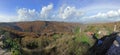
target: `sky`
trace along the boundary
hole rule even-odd
[[[120,0],[0,0],[0,22],[12,22],[29,21],[56,21],[69,22],[73,22],[88,23],[105,22],[111,22],[120,21]]]

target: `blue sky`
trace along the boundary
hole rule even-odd
[[[10,22],[27,21],[34,21],[38,20],[47,21],[57,21],[74,22],[84,22],[82,23],[86,22],[87,23],[94,22],[92,23],[97,22],[109,22],[120,21],[120,0],[0,0],[0,22]]]

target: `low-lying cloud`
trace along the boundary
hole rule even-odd
[[[102,13],[100,12],[96,14],[89,16],[85,16],[82,18],[86,19],[88,19],[83,21],[90,23],[88,22],[94,22],[92,23],[97,22],[109,22],[120,21],[120,9],[116,10],[112,10]]]
[[[109,18],[120,17],[120,9],[117,10],[113,11],[115,10],[111,10],[105,13],[101,13],[101,12],[95,15],[89,16],[89,18]]]

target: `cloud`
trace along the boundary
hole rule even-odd
[[[16,20],[21,21],[31,21],[35,19],[38,19],[38,12],[35,11],[35,9],[31,9],[33,10],[25,8],[21,8],[17,11],[18,15],[18,19]]]
[[[71,21],[70,20],[74,21],[74,19],[80,18],[82,15],[83,13],[79,10],[81,9],[78,9],[73,6],[61,6],[58,10],[54,10],[53,8],[53,4],[50,4],[41,8],[40,12],[35,10],[36,9],[32,9],[22,8],[18,9],[17,13],[18,15],[18,19],[16,20],[21,21],[29,21],[42,20],[47,21],[45,20],[54,21],[65,21],[64,19],[68,19],[66,21]],[[55,11],[52,11],[53,10]]]
[[[0,16],[0,21],[3,22],[7,21],[8,22],[9,21],[8,17],[6,20],[5,16]],[[3,21],[3,19],[4,19],[4,20]]]
[[[59,11],[57,12],[59,12],[57,16],[60,18],[64,19],[73,18],[79,18],[83,13],[79,10],[81,9],[76,9],[75,7],[67,6],[64,6],[60,7]]]
[[[89,16],[89,18],[113,18],[120,17],[120,9],[116,10],[115,11],[113,10],[107,11],[109,12],[103,13],[99,12],[99,13],[95,15]]]
[[[91,23],[100,22],[111,22],[120,21],[120,9],[116,10],[111,10],[107,12],[101,13],[102,12],[98,12],[98,13],[94,15],[86,16],[82,17],[83,21],[88,23],[93,22]]]
[[[59,7],[56,8],[58,9],[54,9],[54,8],[53,4],[48,4],[50,5],[44,6],[39,10],[25,8],[21,8],[17,10],[17,16],[10,16],[12,17],[6,16],[2,16],[1,14],[0,18],[1,22],[7,22],[22,21],[34,21],[38,20],[47,21],[59,21],[74,22],[78,22],[87,23],[94,22],[92,23],[99,22],[107,22],[116,21],[120,21],[120,9],[116,10],[110,10],[107,12],[99,12],[95,14],[93,14],[94,12],[93,13],[88,11],[84,12],[86,11],[83,12],[83,10],[82,12],[80,8],[76,8],[75,6],[71,6],[63,5]]]
[[[15,22],[16,21],[15,17],[16,18],[15,16],[10,16],[4,15],[0,15],[0,22]]]
[[[50,12],[53,8],[53,4],[49,4],[48,6],[44,6],[41,11],[40,14],[41,18],[48,18]]]
[[[33,9],[21,8],[17,10],[18,17],[17,21],[31,21],[40,20],[44,20],[46,17],[47,19],[50,14],[51,9],[52,11],[53,5],[54,4],[50,4],[47,6],[42,7],[41,11],[40,12],[35,10],[36,9]]]

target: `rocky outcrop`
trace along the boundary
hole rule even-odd
[[[118,35],[118,38],[117,36],[115,41],[109,50],[108,49],[107,55],[120,55],[120,35]]]
[[[11,52],[9,52],[5,49],[2,49],[3,44],[2,40],[4,36],[5,35],[1,35],[0,38],[0,55],[11,55]]]
[[[0,48],[0,55],[11,55],[11,52],[7,52],[7,50],[5,49]]]

